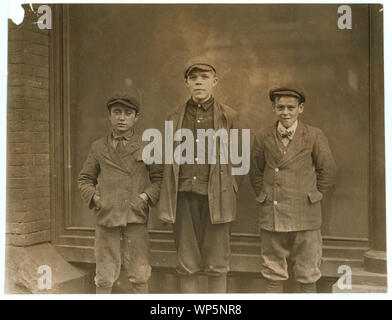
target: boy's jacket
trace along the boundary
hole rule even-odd
[[[327,139],[321,130],[303,123],[300,120],[293,139],[289,144],[285,155],[279,148],[280,141],[277,135],[276,125],[263,132],[257,134],[251,151],[251,167],[249,175],[251,183],[257,195],[256,199],[259,204],[259,218],[260,228],[272,231],[279,231],[283,232],[318,229],[321,225],[321,207],[320,202],[324,194],[334,183],[335,179],[336,167]]]
[[[134,134],[130,141],[125,145],[125,153],[120,156],[113,146],[111,135],[102,138],[94,142],[91,147],[89,154],[79,175],[78,180],[78,185],[83,199],[89,204],[91,210],[95,205],[93,199],[94,194],[97,192],[100,196],[101,206],[100,210],[95,210],[97,224],[108,227],[125,226],[129,223],[146,223],[147,221],[149,208],[146,202],[138,196],[144,191],[149,197],[150,202],[154,205],[158,202],[159,196],[159,192],[163,171],[162,165],[153,165],[147,166],[142,160],[142,153],[144,145],[139,135]]]
[[[216,224],[230,222],[234,220],[236,216],[237,203],[236,194],[238,189],[238,185],[236,179],[231,173],[231,164],[220,164],[219,156],[220,154],[219,142],[216,153],[216,164],[210,164],[210,170],[208,186],[208,197],[211,223]],[[160,219],[166,222],[173,223],[176,221],[176,214],[177,198],[179,179],[179,166],[174,160],[174,164],[166,164],[164,167],[164,174],[158,207]],[[237,112],[228,106],[221,104],[215,100],[213,105],[214,119],[214,130],[216,131],[223,128],[227,130],[234,129],[239,129]],[[173,120],[174,131],[181,129],[187,104],[184,104],[170,116],[168,120]],[[180,142],[175,142],[174,149],[177,147]]]

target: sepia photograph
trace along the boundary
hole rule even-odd
[[[317,3],[248,3],[155,3],[73,3],[25,4],[14,7],[22,15],[19,21],[8,18],[6,130],[6,204],[4,293],[8,295],[61,294],[151,294],[253,294],[260,300],[268,294],[313,294],[387,293],[387,249],[384,111],[384,9],[382,4]],[[162,312],[158,306],[151,314]]]

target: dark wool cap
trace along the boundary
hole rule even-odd
[[[291,96],[296,97],[298,98],[300,103],[302,103],[306,101],[305,95],[302,89],[297,87],[290,87],[286,86],[284,87],[274,88],[269,91],[269,96],[272,102],[273,101],[274,101],[276,96]]]

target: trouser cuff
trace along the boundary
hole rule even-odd
[[[96,294],[111,294],[112,290],[112,287],[100,287],[96,286]]]
[[[271,280],[267,279],[266,282],[266,288],[265,292],[268,293],[283,293],[283,281],[279,281]]]

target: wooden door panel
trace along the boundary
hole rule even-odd
[[[140,90],[142,97],[141,117],[137,125],[139,133],[148,128],[164,129],[163,118],[187,99],[187,91],[184,85],[183,72],[190,60],[195,57],[209,58],[216,65],[220,82],[216,91],[216,98],[239,111],[244,127],[250,128],[253,136],[256,131],[269,127],[274,119],[268,97],[268,89],[283,82],[295,82],[304,87],[307,99],[302,120],[322,129],[328,138],[339,169],[339,178],[335,188],[323,203],[323,237],[334,239],[358,239],[365,242],[368,236],[369,152],[369,102],[368,5],[352,5],[354,24],[351,31],[337,29],[337,5],[70,5],[63,8],[58,16],[60,28],[54,41],[61,51],[63,60],[55,62],[61,74],[63,92],[57,92],[61,113],[54,128],[65,137],[56,157],[62,157],[63,167],[58,166],[62,197],[56,206],[56,234],[67,244],[77,242],[77,238],[86,235],[91,243],[94,227],[94,216],[80,197],[76,181],[91,143],[110,130],[106,105],[107,98],[117,89],[130,82]],[[238,216],[232,231],[238,235],[252,235],[258,238],[256,203],[248,180],[246,176],[239,191]],[[171,230],[170,226],[157,220],[154,209],[150,218],[150,230]]]

